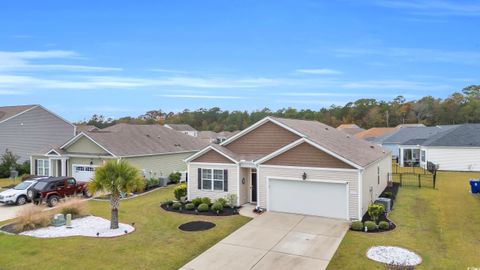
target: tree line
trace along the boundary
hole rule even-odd
[[[216,107],[208,109],[201,108],[194,111],[186,110],[179,112],[165,112],[160,109],[149,111],[142,115],[135,117],[128,116],[117,119],[107,118],[101,115],[94,115],[88,120],[77,123],[92,125],[102,128],[119,123],[150,124],[181,123],[188,124],[198,130],[227,131],[241,130],[267,116],[273,116],[298,119],[316,120],[334,127],[344,123],[353,123],[365,129],[373,127],[393,127],[399,124],[420,123],[427,125],[441,125],[467,123],[480,123],[480,85],[473,85],[463,88],[461,92],[455,92],[444,99],[427,96],[417,100],[408,101],[402,96],[398,96],[390,101],[386,101],[367,98],[358,99],[341,106],[333,105],[328,108],[322,108],[318,110],[285,108],[274,111],[267,108],[250,112],[237,110],[229,111]]]

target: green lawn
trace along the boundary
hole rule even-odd
[[[440,172],[437,176],[437,189],[409,187],[401,187],[398,196],[394,210],[390,217],[398,226],[396,230],[391,232],[378,234],[366,234],[349,231],[340,246],[330,264],[328,269],[384,269],[384,265],[371,261],[366,258],[365,254],[369,247],[375,245],[395,245],[407,248],[416,252],[423,258],[423,262],[417,269],[467,269],[467,267],[480,267],[480,196],[476,197],[469,193],[469,178],[480,178],[480,173],[468,173]]]
[[[140,197],[121,202],[120,209],[120,221],[126,223],[135,222],[136,231],[129,235],[111,239],[75,237],[60,239],[37,239],[29,237],[4,235],[0,233],[0,269],[32,269],[33,265],[35,269],[177,269],[249,221],[251,219],[240,216],[222,217],[209,217],[184,215],[167,212],[159,207],[160,202],[173,197],[173,186]],[[215,228],[206,232],[190,233],[181,232],[177,228],[180,224],[194,220],[205,220],[212,221],[217,224]],[[109,218],[109,202],[88,201],[91,211],[95,215]]]
[[[4,178],[5,179],[0,179],[0,192],[2,189],[2,187],[7,186],[12,184],[16,184],[20,183],[21,178],[12,179]]]

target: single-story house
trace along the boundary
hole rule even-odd
[[[198,138],[199,138],[209,143],[212,143],[219,144],[231,137],[239,132],[239,131],[230,132],[228,131],[217,132],[211,131],[199,131],[198,134]]]
[[[160,125],[138,125],[122,123],[103,129],[82,132],[61,145],[57,147],[48,148],[44,151],[31,156],[31,170],[35,175],[54,176],[70,176],[82,181],[87,181],[91,179],[97,166],[101,166],[105,161],[113,159],[117,160],[123,159],[140,169],[146,178],[167,177],[171,173],[177,171],[186,171],[186,165],[183,160],[204,147],[205,143],[197,138],[180,133]]]
[[[355,137],[359,139],[363,139],[368,141],[372,141],[376,138],[384,136],[395,131],[396,129],[397,128],[381,127],[376,127],[365,130],[355,134]]]
[[[212,144],[186,159],[189,174],[188,189],[188,198],[205,197],[216,199],[225,197],[229,194],[235,194],[237,198],[237,205],[252,203],[268,211],[276,211],[345,219],[361,219],[368,207],[381,193],[387,185],[391,171],[391,156],[389,152],[376,145],[356,138],[317,121],[311,121],[266,117],[218,145]]]
[[[419,152],[420,158],[420,166],[427,169],[427,163],[431,162],[437,165],[439,170],[452,171],[480,171],[480,124],[464,124],[462,125],[456,125],[427,139],[421,140],[412,140],[400,146],[401,152],[407,153],[408,151]]]
[[[358,125],[354,124],[342,124],[338,126],[337,129],[338,130],[345,132],[351,135],[354,135],[363,131],[365,131],[365,129],[359,127]]]
[[[404,166],[404,164],[418,164],[420,157],[420,151],[411,151],[404,147],[405,151],[400,151],[400,145],[406,145],[407,142],[413,140],[425,140],[429,138],[434,135],[449,129],[454,126],[444,125],[446,126],[435,126],[427,127],[423,126],[417,127],[405,126],[397,128],[394,132],[389,133],[381,137],[374,138],[369,142],[375,143],[391,151],[393,158],[398,159],[400,166]]]
[[[165,124],[164,126],[166,127],[190,136],[197,137],[198,133],[198,131],[189,125],[187,124]]]
[[[62,143],[74,136],[76,127],[71,123],[40,105],[24,105],[20,106],[10,106],[0,107],[0,155],[4,153],[7,149],[19,157],[19,162],[28,161],[31,155],[48,146]]]

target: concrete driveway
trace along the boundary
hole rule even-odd
[[[308,216],[271,212],[267,212],[248,223],[184,266],[181,270],[204,270],[227,269],[231,270],[250,269],[274,269],[278,270],[303,269],[325,269],[337,249],[349,227],[348,222],[340,220]]]
[[[13,205],[8,205],[0,204],[0,222],[3,221],[15,218],[18,211],[19,211],[22,209],[31,205],[32,204],[28,203],[26,204],[21,206]]]

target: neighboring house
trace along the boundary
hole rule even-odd
[[[82,132],[62,145],[44,151],[32,156],[31,170],[37,175],[54,176],[71,176],[82,181],[89,181],[94,173],[96,167],[101,166],[106,161],[124,159],[141,170],[144,176],[148,178],[166,176],[175,171],[186,171],[186,166],[183,160],[205,146],[204,142],[194,137],[182,134],[159,125],[135,125],[122,123],[104,129]]]
[[[197,137],[198,133],[198,131],[194,129],[194,128],[187,124],[165,124],[164,126],[166,127],[182,133],[190,136]]]
[[[230,132],[228,131],[217,132],[209,131],[199,131],[198,134],[198,138],[199,138],[209,143],[212,143],[219,144],[223,142],[234,135],[238,133],[239,131]]]
[[[19,162],[27,161],[31,155],[46,147],[59,144],[71,138],[75,135],[75,126],[66,120],[54,113],[39,105],[27,105],[23,106],[12,106],[0,107],[0,154],[3,154],[7,149],[19,157]]]
[[[86,132],[99,130],[100,129],[93,125],[76,125],[76,135],[82,132]]]
[[[361,128],[355,124],[343,124],[339,126],[338,125],[337,130],[338,130],[342,131],[351,135],[354,135],[363,131],[365,131],[365,129]]]
[[[425,140],[412,140],[400,146],[401,151],[405,153],[409,151],[420,152],[420,166],[427,169],[427,163],[431,162],[439,166],[438,170],[455,171],[480,171],[480,124],[464,124],[460,125],[450,126],[447,130],[432,136]]]
[[[411,140],[425,140],[436,134],[452,128],[454,126],[443,126],[421,127],[407,127],[403,126],[398,128],[393,132],[392,132],[380,137],[374,138],[370,141],[379,145],[391,151],[392,153],[392,157],[399,160],[399,164],[403,166],[407,164],[410,165],[418,165],[420,158],[420,152],[415,150],[416,151],[405,148],[405,152],[400,151],[400,144],[405,146],[409,143],[415,143],[410,149],[416,149],[413,146],[418,144],[419,141],[415,142]]]
[[[396,128],[376,127],[375,128],[371,128],[367,130],[365,130],[355,134],[355,137],[359,139],[363,139],[369,141],[371,141],[375,139],[376,138],[384,136],[395,131],[397,129]]]
[[[232,194],[237,195],[237,204],[253,203],[267,210],[321,216],[344,219],[361,219],[370,204],[379,196],[386,186],[391,172],[391,155],[380,147],[359,139],[316,121],[310,121],[267,117],[218,145],[212,144],[186,159],[189,174],[188,189],[188,198],[205,197],[216,199]]]

